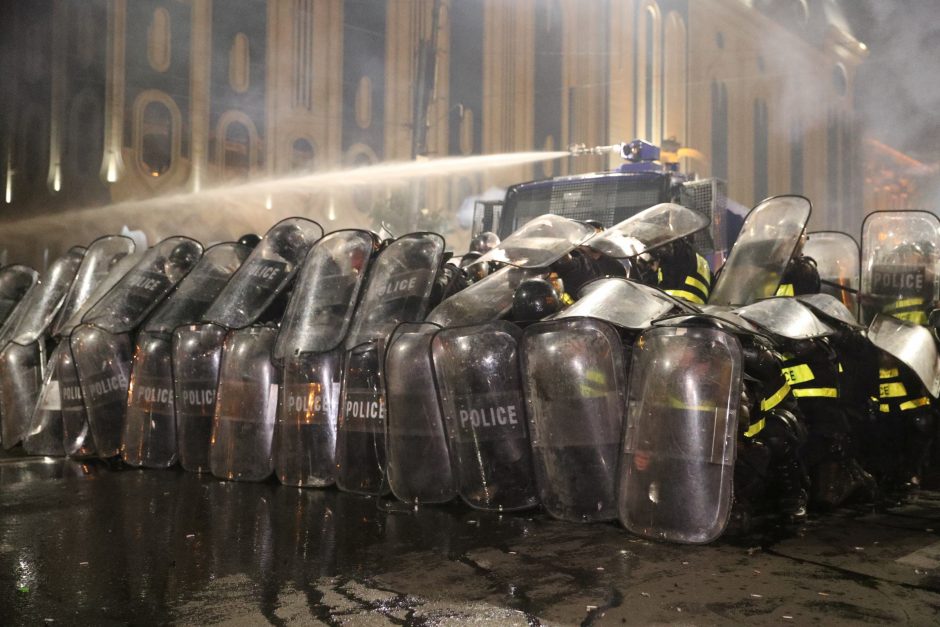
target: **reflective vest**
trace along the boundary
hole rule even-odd
[[[926,308],[926,299],[919,297],[913,297],[898,300],[885,306],[882,312],[898,319],[921,325],[926,325],[928,320]]]
[[[930,406],[930,399],[925,393],[922,385],[895,361],[891,358],[882,359],[882,365],[886,366],[879,369],[878,403],[879,413],[891,413],[909,411],[921,407]]]
[[[835,359],[829,360],[835,355],[829,350],[825,350],[828,346],[820,344],[820,348],[807,357],[798,357],[788,353],[783,354],[782,372],[796,399],[809,398],[824,398],[839,399],[838,373],[842,371],[842,366]]]
[[[657,274],[658,287],[667,293],[675,297],[695,304],[704,305],[708,299],[712,283],[712,277],[708,261],[698,253],[694,253],[695,257],[695,269],[690,268],[681,273],[669,273],[665,276],[661,267]],[[680,263],[679,259],[673,257],[670,261],[674,263]],[[672,274],[672,278],[668,274]]]

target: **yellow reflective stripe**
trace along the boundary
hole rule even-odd
[[[710,267],[707,260],[702,256],[696,253],[697,265],[697,272],[703,277],[707,280],[710,279],[711,275]]]
[[[815,378],[812,369],[806,364],[799,364],[791,367],[786,367],[782,369],[783,374],[789,384],[792,385],[798,384],[810,381]]]
[[[790,391],[790,387],[788,383],[784,382],[783,386],[771,396],[761,401],[761,410],[766,411],[770,410],[782,401]]]
[[[606,390],[597,388],[583,382],[580,386],[580,393],[582,398],[602,398],[606,396]]]
[[[570,295],[566,292],[562,292],[560,299],[561,301],[565,306],[570,305],[574,303],[574,301]]]
[[[900,404],[900,410],[907,410],[928,405],[930,404],[929,398],[925,397],[920,398],[911,400]]]
[[[762,419],[757,422],[752,424],[744,434],[745,437],[753,437],[759,433],[763,429],[765,425],[765,419]]]
[[[838,398],[838,392],[836,388],[805,388],[807,389],[794,388],[793,391],[794,396],[798,398],[805,397],[817,397]]]
[[[663,281],[663,273],[661,268],[660,268],[658,269],[657,270],[657,280],[660,285]]]
[[[889,383],[883,383],[879,385],[879,398],[894,398],[907,396],[907,390],[903,383],[899,382],[893,382]]]
[[[890,405],[888,404],[879,404],[879,411],[882,413],[889,413],[890,411]]]
[[[775,296],[794,296],[794,288],[793,284],[781,284],[777,289]]]
[[[838,364],[838,372],[840,373],[844,372],[844,370],[843,366],[840,361]]]
[[[920,325],[925,325],[927,322],[927,314],[923,311],[914,311],[910,312],[896,312],[889,314],[893,317],[905,321]]]
[[[606,383],[606,377],[603,372],[595,369],[588,369],[585,374],[585,378],[590,381],[603,384]]]
[[[700,290],[704,294],[708,294],[708,289],[706,285],[697,279],[692,276],[687,276],[685,280],[685,284],[696,288]]]
[[[704,302],[702,298],[694,293],[682,290],[664,290],[666,293],[678,298],[686,300],[696,304],[704,305]]]
[[[894,378],[899,376],[899,370],[896,368],[883,368],[879,370],[879,379],[885,379]]]
[[[917,297],[919,298],[911,298],[899,300],[884,307],[883,311],[886,313],[895,311],[907,307],[924,305],[925,299]]]

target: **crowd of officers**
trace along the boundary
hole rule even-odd
[[[809,509],[820,511],[851,504],[896,505],[925,480],[937,479],[940,463],[936,442],[937,422],[928,392],[912,370],[868,341],[864,330],[827,317],[825,321],[837,331],[834,335],[800,341],[754,334],[739,335],[744,351],[744,386],[741,401],[734,484],[735,513],[733,519],[782,514],[799,520]],[[714,276],[707,260],[684,238],[622,264],[580,248],[556,263],[551,278],[525,280],[515,294],[512,317],[520,325],[543,318],[568,304],[586,282],[602,276],[623,276],[655,286],[675,297],[698,306],[707,303]],[[821,283],[815,260],[795,251],[775,295],[789,297],[820,293]],[[881,312],[913,323],[926,324],[929,304],[923,298],[882,305]],[[494,244],[492,233],[473,241],[469,261]]]

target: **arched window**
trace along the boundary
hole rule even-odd
[[[754,160],[753,164],[754,168],[753,174],[754,186],[754,202],[756,203],[768,197],[769,143],[768,110],[766,102],[761,99],[754,100],[753,122]]]
[[[244,33],[237,33],[234,38],[229,53],[229,82],[232,89],[239,93],[244,93],[249,88],[250,82],[250,72],[249,41],[247,37]]]
[[[290,162],[291,171],[297,171],[310,170],[314,167],[315,149],[312,143],[308,140],[304,138],[297,138],[292,144]]]
[[[147,33],[147,57],[150,65],[156,72],[166,72],[169,68],[171,60],[171,31],[169,14],[166,8],[155,8]]]
[[[711,149],[712,176],[722,179],[727,180],[728,176],[728,145],[729,141],[728,132],[728,99],[727,88],[724,83],[713,81],[711,87],[712,108]]]
[[[151,101],[144,106],[141,118],[141,144],[140,159],[148,174],[153,177],[158,177],[166,173],[172,165],[173,159],[173,117],[171,111],[162,101]]]

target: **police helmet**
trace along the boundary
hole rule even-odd
[[[268,241],[271,251],[286,260],[294,260],[298,250],[305,244],[305,238],[303,232],[297,225],[289,223],[283,223],[274,226],[266,235],[264,239]]]
[[[167,275],[174,279],[189,272],[189,271],[198,260],[200,256],[199,248],[196,243],[187,241],[176,245],[166,258],[164,265],[164,269]]]
[[[254,233],[245,233],[237,239],[238,243],[244,245],[250,249],[254,249],[261,240],[260,236]]]
[[[486,231],[475,236],[471,241],[469,245],[469,251],[474,252],[485,253],[495,248],[499,245],[501,240],[494,232]]]
[[[801,256],[791,260],[789,265],[781,282],[793,285],[793,295],[814,294],[818,294],[821,289],[821,281],[816,262],[813,258],[806,256]]]
[[[540,320],[560,310],[561,306],[559,295],[551,283],[545,279],[537,278],[523,280],[514,292],[512,307],[512,318],[517,322],[530,322]]]

